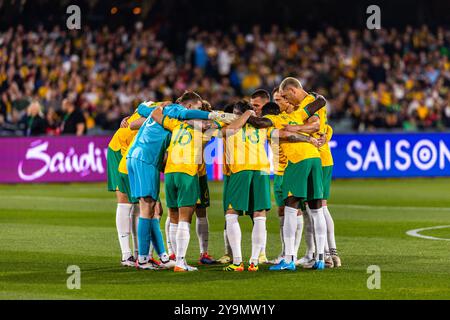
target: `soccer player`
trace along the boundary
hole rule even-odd
[[[294,250],[295,232],[297,225],[297,209],[303,200],[307,200],[310,208],[310,216],[314,230],[314,235],[316,247],[316,258],[312,268],[320,270],[325,269],[325,257],[324,252],[326,237],[326,221],[324,216],[322,207],[323,191],[323,175],[320,154],[317,148],[309,148],[305,147],[296,149],[293,143],[291,148],[286,148],[282,150],[298,151],[294,154],[286,152],[289,162],[286,168],[282,186],[283,194],[285,198],[285,216],[284,235],[286,252],[285,259],[277,265],[272,270],[295,269],[295,258]],[[295,125],[300,125],[307,121],[315,122],[320,121],[316,115],[311,115],[306,107],[307,104],[315,100],[314,96],[307,93],[297,79],[289,77],[282,81],[280,85],[280,94],[291,104],[296,107],[289,115]]]
[[[327,229],[327,240],[325,244],[325,252],[326,256],[325,261],[326,267],[332,268],[341,266],[341,260],[337,253],[334,229],[334,222],[328,208],[327,203],[330,193],[331,184],[332,178],[333,160],[330,148],[328,143],[331,139],[333,132],[332,128],[326,121],[327,117],[325,112],[321,110],[317,113],[319,113],[321,124],[321,129],[317,135],[317,138],[320,134],[320,139],[323,139],[324,144],[319,149],[322,164],[324,193],[322,202],[323,212],[325,217]],[[314,242],[310,240],[307,243],[307,250],[305,255],[302,259],[298,260],[297,264],[301,264],[305,268],[311,267],[311,260],[313,262]],[[305,233],[307,239],[311,239],[313,237],[312,232],[312,226],[311,224]],[[307,206],[307,212],[310,210]],[[309,220],[308,223],[312,223]]]
[[[322,197],[321,170],[318,170],[317,162],[321,160],[317,149],[309,144],[301,144],[288,141],[282,148],[287,158],[288,162],[283,178],[282,191],[285,206],[284,213],[283,235],[285,250],[285,258],[280,263],[270,268],[270,270],[295,270],[295,263],[296,257],[295,246],[295,235],[302,218],[296,218],[300,215],[298,210],[303,200],[307,198],[309,191],[311,196],[315,198]],[[267,116],[263,118],[250,118],[249,122],[258,127],[272,127],[279,128],[287,126],[291,124],[296,125],[301,125],[315,131],[319,129],[316,118],[310,123],[304,123],[308,118],[324,106],[326,102],[322,97],[315,99],[312,95],[306,100],[304,96],[300,102],[287,100],[292,107],[288,110],[283,110],[282,114],[270,119]],[[317,268],[322,270],[323,260],[317,264]],[[280,86],[280,94],[284,97]],[[308,189],[308,182],[312,183]]]
[[[272,151],[273,157],[274,172],[273,187],[275,201],[278,207],[278,213],[280,224],[280,235],[282,247],[281,252],[277,258],[268,262],[271,264],[277,264],[283,259],[284,255],[284,249],[283,232],[282,234],[284,219],[284,200],[282,197],[281,187],[284,170],[287,164],[287,160],[281,148],[279,141],[270,139],[269,140]],[[280,108],[278,104],[270,102],[265,104],[262,110],[261,116],[273,115],[274,116],[280,114]],[[279,98],[278,103],[283,103]],[[275,91],[274,93],[276,94],[279,92]]]
[[[170,132],[166,130],[150,117],[147,117],[135,138],[129,150],[127,157],[127,166],[129,173],[130,187],[132,196],[139,199],[140,207],[140,215],[138,227],[138,248],[139,253],[137,267],[145,269],[152,269],[156,268],[149,262],[149,251],[150,241],[152,241],[163,265],[167,267],[171,265],[169,257],[165,249],[159,224],[159,220],[154,217],[156,201],[159,197],[160,179],[160,173],[165,152],[170,142],[171,137]],[[220,118],[226,120],[230,120],[235,118],[227,115],[219,115],[218,113],[201,111],[196,106],[201,105],[201,98],[195,92],[186,92],[180,99],[180,104],[172,104],[165,107],[160,107],[164,115],[173,118],[180,119],[211,119]]]
[[[119,172],[119,165],[125,155],[126,151],[137,132],[130,129],[129,124],[141,117],[137,109],[133,114],[125,119],[126,126],[119,128],[113,136],[108,146],[107,155],[107,164],[108,190],[116,193],[117,202],[116,217],[116,226],[118,234],[119,242],[122,254],[121,264],[125,266],[134,266],[137,255],[133,256],[130,244],[130,235],[131,233],[134,246],[134,251],[137,252],[137,238],[135,222],[139,214],[139,209],[138,200],[131,195],[129,181],[126,174]],[[146,102],[142,105],[149,106],[153,102]]]
[[[252,252],[248,271],[258,271],[259,255],[264,244],[266,228],[266,211],[271,208],[269,173],[270,165],[265,151],[266,129],[259,130],[245,123],[250,116],[255,114],[250,104],[242,101],[234,104],[234,113],[242,117],[222,129],[226,142],[226,162],[231,172],[227,184],[225,198],[226,216],[225,214],[227,236],[232,250],[233,258],[233,263],[223,269],[227,271],[244,271],[241,249],[241,232],[238,220],[239,213],[252,212],[254,223],[252,233]]]
[[[269,92],[263,89],[258,89],[251,94],[250,103],[252,107],[256,114],[256,116],[261,117],[262,110],[263,106],[269,102],[271,100]]]
[[[206,169],[206,165],[203,157],[202,161],[199,167],[198,174],[199,178],[200,194],[200,202],[196,206],[195,212],[197,217],[196,222],[196,231],[199,242],[200,253],[199,264],[212,264],[216,262],[214,258],[208,254],[209,238],[209,223],[207,213],[207,209],[210,205],[210,200],[208,182]],[[211,112],[212,110],[211,106],[209,102],[203,99],[201,110]],[[206,138],[203,139],[202,152],[203,156],[203,151],[206,145],[210,140]]]
[[[227,210],[226,199],[226,194],[229,177],[231,173],[226,160],[226,153],[224,149],[223,156],[223,163],[222,167],[223,175],[223,184],[222,201],[224,213],[225,216]],[[224,255],[217,260],[220,264],[229,264],[232,260],[232,252],[230,244],[228,240],[226,229],[226,221],[224,224],[223,238],[224,240],[224,247],[225,251]],[[230,103],[224,107],[224,113],[233,113],[234,104]],[[225,150],[226,148],[226,137],[222,136],[222,140]]]
[[[251,117],[248,121],[254,125],[261,128],[274,126],[280,129],[284,127],[288,128],[289,119],[287,114],[293,113],[295,107],[282,97],[277,86],[272,92],[274,100],[279,106],[268,104],[262,108],[267,110],[263,111],[264,118],[259,118]],[[287,159],[282,150],[281,144],[273,139],[270,139],[272,149],[274,156],[274,166],[277,168],[274,177],[274,193],[276,202],[278,206],[278,213],[280,221],[280,236],[282,244],[282,251],[276,259],[270,261],[271,264],[278,264],[284,257],[284,235],[283,231],[284,227],[284,200],[281,187],[282,185],[284,170],[287,164]],[[297,254],[300,245],[302,233],[303,222],[302,211],[299,209],[297,216],[297,228],[295,233],[294,250]],[[318,97],[317,99],[307,105],[306,109],[312,114],[324,106],[326,101],[322,97]],[[319,127],[317,123],[307,123],[296,128],[298,132],[308,134],[317,131]],[[282,114],[278,116],[281,110]]]
[[[252,233],[252,252],[248,271],[258,271],[259,256],[265,242],[266,226],[266,213],[270,208],[270,187],[269,174],[270,166],[265,149],[265,144],[268,134],[267,130],[256,128],[246,122],[254,113],[247,102],[237,102],[234,108],[234,113],[243,115],[230,125],[223,128],[222,132],[226,138],[226,160],[231,172],[227,185],[225,198],[226,212],[226,229],[233,255],[233,263],[223,269],[227,271],[244,271],[244,266],[242,261],[241,244],[241,232],[238,220],[238,215],[244,212],[253,212],[254,223]],[[276,130],[272,129],[269,134],[275,138],[287,139],[291,141],[309,141],[317,143],[317,139],[294,133],[288,133],[283,130]]]
[[[209,228],[207,213],[207,207],[209,207],[209,191],[207,179],[206,166],[202,157],[202,160],[198,167],[198,176],[200,192],[199,201],[195,206],[195,212],[197,217],[196,222],[196,231],[199,242],[200,253],[199,264],[211,264],[215,263],[215,259],[208,254]],[[180,209],[176,207],[170,209],[172,218],[172,222],[169,222],[169,227],[166,232],[167,238],[172,240],[169,241],[168,246],[172,246],[172,242],[176,248],[176,235],[178,227],[179,213]],[[206,122],[204,127],[200,121],[191,120],[185,122],[187,125],[186,130],[189,130],[200,124],[206,131],[206,126],[211,124]],[[203,100],[201,110],[211,112],[211,105],[205,100]],[[201,153],[203,156],[203,150],[209,139],[205,134],[202,143],[202,149]],[[196,130],[195,132],[202,134],[201,131]],[[171,150],[170,145],[168,150]]]
[[[165,106],[172,103],[171,101],[157,102],[154,103],[150,101],[148,102],[144,102],[140,104],[133,115],[123,119],[120,125],[120,128],[127,128],[132,131],[133,140],[137,132],[137,131],[142,125],[149,113],[150,107],[161,106]],[[139,217],[139,204],[134,204],[134,211],[131,220],[131,232],[133,236],[134,254],[136,260],[138,256],[137,228]],[[128,153],[131,144],[130,142],[120,161],[118,168],[119,173],[129,186],[128,171],[126,165],[126,156]],[[155,207],[155,218],[160,219],[163,213],[163,209],[159,198]],[[159,261],[153,259],[153,254],[154,248],[151,243],[149,251],[150,262],[156,266],[160,265]],[[136,117],[137,114],[141,117]]]
[[[156,109],[152,114],[152,118],[166,129],[172,132],[170,143],[168,150],[168,157],[165,169],[165,185],[167,205],[171,209],[171,214],[176,212],[177,224],[177,230],[175,242],[176,258],[175,272],[197,271],[197,268],[188,265],[185,258],[190,238],[190,224],[197,204],[200,203],[200,186],[198,172],[202,157],[203,144],[201,131],[195,129],[189,124],[163,115],[162,109]],[[191,108],[201,108],[201,105],[195,104]]]
[[[331,139],[333,132],[332,127],[326,123],[326,133],[323,135],[325,139],[325,143],[323,147],[319,148],[319,151],[321,156],[323,175],[324,194],[323,198],[322,205],[327,227],[327,244],[326,248],[330,255],[331,259],[328,263],[330,267],[341,267],[341,260],[337,252],[334,228],[334,222],[330,212],[327,204],[330,193],[332,177],[332,172],[334,163],[330,148],[328,143]],[[326,119],[326,112],[323,118]],[[320,112],[318,116],[321,116]]]
[[[250,103],[252,107],[256,114],[256,116],[261,117],[262,109],[264,105],[270,102],[271,98],[269,92],[263,89],[256,89],[251,95],[250,99]],[[266,249],[267,233],[265,236],[265,242],[261,251],[259,258],[259,263],[267,263],[269,262],[266,256]],[[251,218],[253,223],[253,214],[249,212],[249,217]]]

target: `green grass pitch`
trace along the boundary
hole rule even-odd
[[[436,226],[450,225],[450,212],[449,179],[410,179],[406,180],[363,180],[333,181],[332,196],[329,207],[335,220],[338,247],[343,263],[342,269],[328,269],[323,271],[299,270],[295,272],[269,272],[266,265],[258,273],[227,273],[222,271],[222,266],[200,266],[198,273],[178,274],[171,271],[140,271],[119,266],[120,253],[115,227],[115,195],[107,192],[104,184],[1,185],[0,193],[0,299],[432,299],[448,299],[450,295],[450,241],[427,240],[406,235],[407,230]],[[209,210],[210,232],[210,252],[215,258],[223,255],[223,239],[222,234],[224,222],[221,205],[221,183],[210,183],[212,206]],[[276,256],[280,248],[277,217],[274,210],[269,214],[267,252],[270,259]],[[78,265],[81,269],[81,290],[69,290],[66,286],[68,265]],[[367,268],[372,264],[381,268],[381,290],[368,290],[367,285]],[[250,253],[251,223],[246,216],[240,219],[243,232],[243,253],[247,261]],[[188,259],[195,266],[198,256],[198,242],[193,224]],[[424,231],[424,235],[450,239],[450,228]],[[305,250],[303,241],[300,254]]]

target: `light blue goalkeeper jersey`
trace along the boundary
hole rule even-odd
[[[164,154],[170,142],[171,136],[171,132],[165,129],[155,121],[150,116],[156,106],[149,107],[143,103],[141,103],[138,108],[138,113],[142,116],[147,118],[139,130],[132,144],[128,153],[127,158],[133,158],[138,159],[152,165],[161,170]],[[181,105],[177,104],[170,104],[163,109],[163,115],[180,120],[200,119],[207,120],[209,113],[205,111],[187,109]]]

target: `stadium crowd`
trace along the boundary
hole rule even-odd
[[[430,30],[425,26],[419,28],[341,31],[331,27],[317,32],[282,30],[274,25],[269,32],[263,32],[257,25],[247,34],[233,26],[228,32],[191,29],[180,43],[181,50],[170,51],[163,41],[158,29],[146,29],[138,24],[135,30],[127,30],[123,27],[113,31],[106,28],[92,30],[87,27],[78,32],[54,27],[50,32],[41,27],[28,31],[20,26],[0,32],[0,135],[81,134],[116,130],[123,117],[129,114],[142,100],[172,100],[186,90],[196,90],[218,110],[232,100],[248,96],[256,89],[263,88],[270,90],[286,76],[299,77],[307,90],[318,92],[328,99],[329,117],[338,131],[343,130],[369,131],[380,130],[443,130],[450,128],[450,29]]]

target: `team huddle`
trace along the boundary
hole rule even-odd
[[[192,216],[196,215],[196,228],[200,249],[199,264],[223,263],[225,271],[245,271],[241,247],[242,237],[239,216],[249,216],[253,223],[251,239],[251,254],[247,270],[255,272],[261,263],[270,263],[269,271],[294,270],[298,267],[320,270],[329,267],[341,267],[341,262],[336,249],[333,220],[326,204],[330,193],[333,160],[328,143],[332,135],[332,128],[327,124],[326,101],[321,95],[306,92],[297,79],[288,77],[272,92],[272,97],[266,90],[256,90],[249,101],[239,101],[226,106],[224,111],[212,111],[210,104],[194,92],[186,92],[174,102],[142,102],[131,117],[126,117],[109,144],[107,157],[108,169],[108,190],[115,191],[117,198],[116,224],[122,256],[121,265],[153,270],[173,268],[175,272],[197,271],[196,267],[189,265],[185,259],[189,244]],[[219,139],[223,145],[223,209],[225,217],[224,238],[225,255],[216,261],[208,253],[209,228],[207,210],[210,204],[204,147],[213,139]],[[273,190],[278,211],[282,249],[278,257],[270,261],[266,257],[266,218],[271,208],[270,167],[267,145],[272,149],[274,171]],[[162,207],[159,199],[161,172],[164,172],[164,184],[168,215],[165,225],[166,242],[164,242],[160,226]],[[302,258],[297,259],[304,227],[307,252]],[[154,250],[160,259],[152,258]]]

